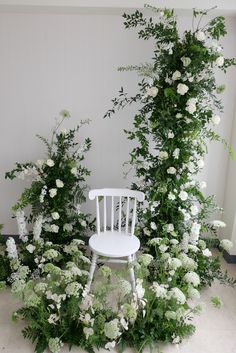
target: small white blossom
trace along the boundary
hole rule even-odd
[[[170,200],[174,200],[177,198],[175,196],[171,191],[168,195],[168,199]]]
[[[12,237],[9,237],[6,242],[6,250],[8,254],[8,258],[11,259],[17,259],[18,257],[17,250],[16,246],[15,241]]]
[[[171,129],[170,131],[169,129],[167,136],[169,139],[175,138],[174,137],[175,135],[174,134]]]
[[[105,349],[110,350],[111,350],[115,347],[116,343],[117,342],[113,341],[111,342],[107,342],[105,346]]]
[[[74,174],[72,175],[77,176],[77,167],[73,167],[71,170],[71,174]]]
[[[33,237],[35,241],[37,241],[41,238],[40,237],[42,231],[43,217],[42,215],[38,215],[34,223],[33,228]]]
[[[192,205],[190,208],[191,214],[194,216],[198,214],[199,212],[199,210],[197,206],[196,205]]]
[[[173,157],[176,159],[180,158],[179,157],[180,149],[178,148],[176,148],[173,153]]]
[[[174,226],[171,222],[170,224],[167,224],[166,229],[168,233],[170,233],[174,231]]]
[[[204,159],[199,159],[197,162],[198,167],[201,169],[203,168],[205,164],[203,160]]]
[[[54,233],[58,233],[59,229],[59,226],[58,226],[54,224],[52,224],[50,228],[50,231]]]
[[[221,120],[220,116],[218,115],[213,115],[211,120],[214,125],[219,125],[219,124]]]
[[[224,57],[223,56],[219,56],[216,60],[216,64],[218,67],[222,67],[224,64]]]
[[[200,188],[203,189],[207,187],[207,183],[205,181],[201,181],[200,184]]]
[[[157,282],[153,282],[153,283],[151,287],[151,288],[155,294],[157,298],[160,298],[165,299],[167,296],[167,290],[163,284],[160,284],[160,286]]]
[[[153,222],[152,223],[151,221],[150,226],[152,230],[156,230],[157,228],[156,224]]]

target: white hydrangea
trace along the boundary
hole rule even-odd
[[[212,256],[212,252],[207,248],[203,250],[202,249],[202,254],[207,257],[211,257]]]
[[[185,295],[179,288],[175,287],[170,290],[170,296],[175,299],[176,299],[176,301],[180,304],[184,304],[186,301],[186,297]]]
[[[203,159],[199,159],[197,162],[198,167],[201,169],[203,168],[205,164]]]
[[[64,231],[71,232],[73,229],[73,225],[72,224],[66,223],[65,225],[64,223],[63,229]]]
[[[157,298],[161,298],[163,299],[167,298],[167,291],[166,287],[162,284],[158,284],[158,282],[153,282],[152,286],[151,287],[151,288],[155,294]]]
[[[112,340],[115,339],[117,339],[121,334],[119,327],[119,321],[118,319],[114,319],[110,321],[105,323],[104,328],[104,332],[105,336]]]
[[[52,224],[50,228],[50,231],[53,233],[58,233],[59,229],[59,226],[58,226],[54,224]]]
[[[196,288],[190,287],[189,286],[188,293],[188,297],[191,299],[196,300],[194,299],[198,299],[200,298],[200,294],[198,290]]]
[[[224,239],[220,241],[220,245],[225,251],[230,252],[228,251],[232,248],[233,244],[230,240],[226,239]]]
[[[218,220],[215,220],[210,223],[214,226],[212,227],[218,228],[222,228],[226,227],[226,223],[222,221]]]
[[[184,275],[183,280],[189,284],[194,285],[192,286],[196,287],[200,284],[200,280],[199,276],[196,272],[190,271],[188,272]]]
[[[207,187],[207,183],[205,181],[201,181],[199,185],[201,189],[203,189]]]
[[[182,261],[180,259],[176,258],[171,258],[170,265],[169,265],[171,269],[176,270],[180,267],[182,266]]]
[[[72,282],[68,284],[65,289],[65,293],[70,297],[71,296],[79,297],[80,293],[80,290],[83,289],[82,285],[80,283],[76,282]]]
[[[132,290],[130,282],[124,279],[120,279],[118,283],[118,290],[122,297],[123,295],[123,297],[131,293],[131,289]]]
[[[54,353],[59,353],[59,352],[61,349],[63,345],[63,342],[57,337],[55,338],[50,338],[48,342],[48,346],[51,352]]]
[[[171,222],[170,224],[167,224],[166,229],[167,232],[170,233],[174,231],[174,226]]]
[[[192,243],[195,243],[199,238],[201,228],[201,224],[197,223],[198,222],[193,222],[191,229],[190,235],[190,239]]]

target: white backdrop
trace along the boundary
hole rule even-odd
[[[116,70],[118,66],[143,62],[151,57],[152,43],[138,40],[134,31],[128,31],[123,28],[121,16],[114,15],[24,14],[0,13],[0,105],[1,109],[0,150],[0,223],[5,223],[4,233],[17,233],[15,221],[11,219],[11,208],[26,183],[18,180],[13,182],[4,180],[4,172],[13,168],[15,162],[34,160],[44,157],[44,148],[35,137],[36,132],[49,137],[54,122],[54,118],[61,109],[68,109],[71,113],[72,117],[64,127],[74,126],[81,119],[90,118],[93,122],[81,131],[81,138],[88,136],[93,140],[92,150],[88,153],[86,163],[93,173],[88,180],[90,187],[112,187],[129,186],[129,182],[123,179],[123,162],[127,160],[131,145],[121,130],[131,127],[132,118],[135,112],[135,107],[122,111],[111,119],[103,120],[102,116],[111,105],[109,100],[115,96],[122,85],[132,94],[136,91],[137,78],[135,73],[120,73]],[[215,193],[222,207],[228,157],[222,146],[214,143],[210,148],[202,178],[208,182],[207,193]],[[234,103],[236,88],[235,80],[236,76],[235,71],[231,70],[225,78],[219,74],[219,83],[226,83],[227,89],[224,95],[225,112],[219,130],[225,138],[229,139],[234,115]],[[228,36],[224,41],[225,53],[229,56],[236,56],[236,48],[234,44],[236,32],[236,24],[233,18],[227,18]],[[181,28],[185,28],[192,20],[188,17],[181,16],[179,20]],[[85,209],[90,209],[91,205],[87,205]]]

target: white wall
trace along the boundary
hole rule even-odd
[[[92,118],[92,123],[81,132],[81,137],[91,136],[94,145],[87,157],[87,165],[93,172],[88,181],[91,187],[116,186],[129,186],[128,182],[123,179],[122,163],[127,160],[131,145],[121,130],[130,126],[136,107],[121,112],[109,120],[102,120],[103,113],[111,106],[110,99],[115,96],[121,85],[127,88],[129,92],[134,93],[137,81],[136,73],[120,73],[115,69],[121,65],[139,63],[149,59],[152,54],[151,43],[138,40],[134,31],[123,30],[122,17],[114,15],[106,15],[32,14],[1,13],[0,18],[0,101],[1,113],[0,146],[0,222],[5,224],[4,233],[17,233],[15,222],[11,218],[11,207],[26,184],[21,181],[4,181],[4,173],[12,168],[15,161],[35,160],[44,157],[42,144],[33,136],[38,133],[49,137],[54,117],[63,108],[70,110],[72,117],[67,126],[73,126],[82,118]],[[222,146],[214,144],[210,147],[210,153],[207,159],[208,163],[203,175],[208,184],[208,192],[216,193],[221,207],[223,202],[224,185],[227,163],[227,155]],[[224,96],[225,114],[219,129],[225,138],[229,138],[233,114],[235,91],[235,71],[231,71],[224,80],[220,75],[220,83],[226,82],[228,88]],[[224,42],[226,55],[236,56],[236,49],[234,45],[234,37],[236,33],[236,27],[233,19],[227,19],[229,35]],[[183,28],[190,23],[190,18],[179,17],[180,27]]]

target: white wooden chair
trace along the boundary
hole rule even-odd
[[[92,252],[92,259],[87,287],[89,292],[94,274],[97,262],[107,263],[132,263],[135,259],[135,255],[140,247],[140,240],[134,235],[136,216],[137,201],[141,202],[144,201],[145,196],[142,192],[125,189],[98,189],[89,191],[89,199],[92,200],[96,199],[96,211],[97,233],[91,236],[89,240],[89,245]],[[133,267],[131,265],[129,268],[133,291],[135,291],[135,279]],[[116,220],[115,215],[116,208],[118,212],[117,227],[115,227]],[[100,216],[100,206],[103,206],[103,217]],[[118,197],[118,207],[114,207],[117,203],[115,202]],[[100,198],[103,198],[103,202],[99,204]],[[125,213],[124,221],[121,215]],[[109,212],[109,203],[110,205],[110,215]],[[132,214],[132,221],[130,215],[130,214]],[[101,222],[103,226],[101,229]]]

